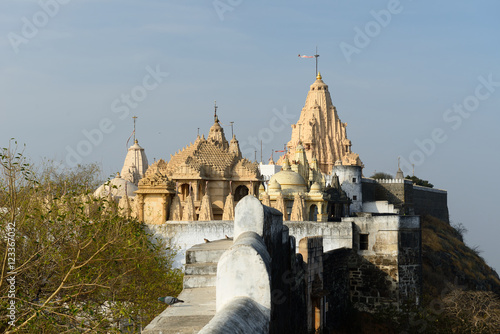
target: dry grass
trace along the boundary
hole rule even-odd
[[[472,249],[462,242],[460,235],[452,226],[436,218],[429,216],[422,217],[422,239],[423,261],[424,287],[424,294],[431,294],[427,297],[436,297],[447,287],[449,283],[457,285],[465,285],[468,289],[477,290],[491,290],[500,295],[500,280],[496,272],[489,266],[479,254],[478,249]]]

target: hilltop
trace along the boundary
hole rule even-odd
[[[367,313],[354,310],[346,319],[344,328],[334,333],[385,333],[500,333],[500,279],[498,273],[486,263],[477,247],[472,248],[464,243],[463,228],[455,228],[446,222],[428,215],[421,218],[422,228],[423,300],[419,308],[410,307],[402,312],[396,312],[392,309],[382,310],[374,314]]]
[[[424,298],[434,298],[442,295],[442,291],[446,289],[450,284],[457,285],[461,288],[468,290],[481,291],[493,291],[500,297],[500,279],[496,271],[488,265],[482,257],[476,247],[472,248],[465,244],[463,238],[463,233],[444,222],[431,216],[424,216],[422,219],[422,233],[423,281],[424,285],[423,290]]]

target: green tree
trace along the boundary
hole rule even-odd
[[[404,178],[407,179],[412,180],[413,183],[420,186],[432,188],[435,186],[429,182],[429,181],[421,179],[415,176],[410,176],[408,175]]]
[[[9,333],[87,333],[116,332],[127,323],[137,329],[149,322],[165,308],[156,297],[167,295],[177,295],[182,289],[182,272],[171,268],[175,251],[166,243],[159,240],[152,241],[142,225],[135,220],[122,217],[115,202],[92,197],[79,180],[83,179],[94,180],[93,175],[85,175],[90,171],[96,172],[94,167],[79,167],[75,170],[54,174],[46,170],[36,174],[21,152],[15,146],[3,149],[0,155],[0,235],[0,251],[2,255],[0,273],[0,330]],[[15,305],[14,320],[11,305]]]
[[[383,172],[377,172],[370,176],[370,178],[377,179],[393,179],[393,176],[391,174]]]

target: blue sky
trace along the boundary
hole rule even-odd
[[[500,270],[497,245],[500,228],[496,212],[499,182],[495,175],[500,158],[494,143],[499,143],[500,57],[500,3],[493,1],[271,1],[226,0],[204,1],[159,1],[5,0],[0,3],[0,144],[5,147],[12,136],[28,146],[26,153],[36,161],[44,157],[68,164],[75,161],[102,163],[105,176],[118,171],[126,153],[126,142],[132,130],[131,116],[138,115],[137,136],[151,161],[169,156],[196,138],[197,129],[206,134],[213,120],[213,101],[217,100],[221,122],[226,125],[234,121],[234,131],[247,157],[253,159],[255,140],[264,140],[264,159],[268,159],[272,149],[279,149],[288,141],[291,133],[289,125],[298,119],[310,84],[314,81],[314,60],[297,58],[298,53],[310,55],[319,47],[319,67],[342,121],[348,123],[347,134],[365,165],[365,177],[376,171],[396,173],[398,157],[415,165],[415,174],[448,191],[451,221],[467,226],[466,242],[471,246],[478,245],[489,264]]]

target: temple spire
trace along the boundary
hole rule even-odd
[[[292,125],[292,135],[290,140],[287,145],[290,151],[284,152],[290,160],[294,157],[299,145],[307,156],[308,161],[312,161],[313,157],[316,157],[318,166],[322,173],[330,174],[333,167],[336,161],[341,161],[343,165],[354,165],[363,166],[359,156],[351,151],[351,142],[347,137],[346,130],[347,124],[340,121],[335,107],[332,102],[328,86],[322,79],[321,73],[317,72],[316,80],[311,85],[299,118],[296,123]],[[283,163],[284,156],[277,163],[278,165]]]
[[[400,158],[398,155],[398,171],[397,171],[395,179],[404,179],[404,175],[403,172],[400,167]]]
[[[211,141],[216,144],[221,146],[222,148],[227,149],[229,148],[229,144],[226,139],[224,135],[224,131],[220,123],[217,115],[217,111],[218,107],[216,103],[216,101],[214,101],[214,123],[210,129],[207,139],[207,140]]]

